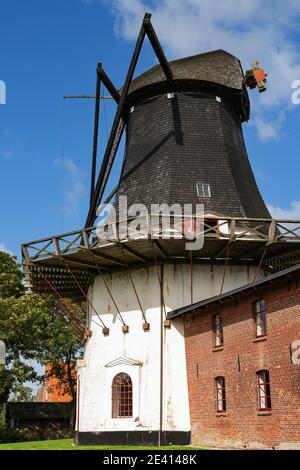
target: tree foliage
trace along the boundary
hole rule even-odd
[[[22,283],[22,273],[19,266],[16,261],[14,257],[13,257],[7,253],[0,251],[0,298],[4,298],[14,296],[18,296],[22,294],[24,290]]]
[[[10,398],[10,401],[15,402],[29,402],[33,401],[33,393],[31,388],[27,386],[21,385],[19,385],[19,386],[15,388],[14,392]]]
[[[36,362],[41,364],[54,363],[61,363],[72,364],[80,351],[79,339],[67,322],[67,317],[63,318],[64,312],[52,296],[32,294],[28,295],[23,294],[22,279],[22,273],[14,258],[9,255],[0,252],[0,338],[5,342],[7,351],[5,368],[0,366],[0,403],[8,399],[9,393],[13,392],[26,382],[42,381],[43,375],[38,373],[36,369]],[[75,399],[75,382],[71,380],[65,382],[66,391]],[[57,373],[56,369],[53,374]]]

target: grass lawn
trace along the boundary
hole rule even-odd
[[[183,450],[181,449],[190,450],[194,450],[196,449],[186,446],[159,447],[144,447],[140,446],[136,447],[123,446],[114,446],[116,447],[108,446],[73,446],[73,439],[65,439],[63,440],[59,440],[37,441],[16,443],[0,444],[0,451],[5,450]]]

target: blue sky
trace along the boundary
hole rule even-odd
[[[245,69],[257,58],[269,72],[269,89],[264,96],[251,91],[252,119],[243,126],[250,159],[262,194],[276,216],[300,218],[300,199],[298,177],[300,168],[298,150],[299,141],[300,107],[291,104],[292,80],[300,80],[300,67],[299,2],[270,0],[249,2],[228,0],[224,2],[216,0],[213,12],[207,0],[166,0],[145,2],[138,0],[121,0],[108,2],[97,0],[2,0],[0,8],[1,25],[0,34],[0,79],[6,82],[8,102],[0,107],[0,250],[4,248],[20,256],[20,243],[62,232],[79,228],[84,225],[88,204],[94,103],[90,100],[63,101],[63,95],[94,94],[96,64],[101,61],[117,87],[121,85],[132,53],[134,39],[144,12],[153,11],[153,23],[170,59],[218,48],[224,48],[239,56]],[[147,43],[138,66],[138,73],[155,64],[155,58]],[[101,110],[102,125],[106,116],[108,129],[114,108],[113,103],[106,101]],[[108,136],[104,125],[100,137],[100,154]],[[119,163],[112,176],[111,187],[118,176]]]

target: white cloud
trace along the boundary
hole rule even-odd
[[[275,207],[271,205],[268,205],[268,208],[272,216],[276,219],[282,219],[299,220],[300,222],[300,201],[293,201],[290,206],[292,206],[288,209],[283,209],[279,207]]]
[[[74,215],[77,211],[80,203],[86,191],[86,186],[85,181],[87,175],[85,171],[78,166],[70,159],[58,159],[54,161],[55,166],[61,169],[62,173],[63,187],[62,189],[63,193],[63,199],[62,210],[65,215],[70,216]]]
[[[278,140],[278,124],[275,122],[265,120],[262,116],[257,116],[254,121],[259,138],[263,141],[266,142],[270,140]]]
[[[285,108],[272,110],[271,109],[263,115],[260,113],[254,113],[253,118],[250,123],[255,126],[260,140],[264,141],[275,140],[279,140],[279,136],[282,135],[282,126],[286,119],[289,107]]]
[[[279,138],[283,121],[279,118],[283,110],[287,112],[297,107],[291,105],[292,82],[300,78],[300,52],[295,39],[299,28],[300,4],[298,0],[234,0],[171,0],[150,1],[138,0],[112,0],[110,3],[115,20],[115,31],[116,35],[130,41],[136,38],[145,11],[152,12],[152,22],[165,49],[168,58],[172,59],[220,48],[226,49],[241,59],[244,69],[247,69],[254,60],[258,59],[268,73],[268,91],[262,95],[258,95],[257,91],[251,92],[253,120],[260,138],[265,141]]]
[[[0,252],[4,252],[9,254],[13,256],[13,253],[7,249],[5,245],[2,243],[0,243]]]

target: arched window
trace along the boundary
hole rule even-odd
[[[114,378],[112,382],[112,418],[125,418],[132,417],[132,381],[129,375],[125,373],[118,373]]]

